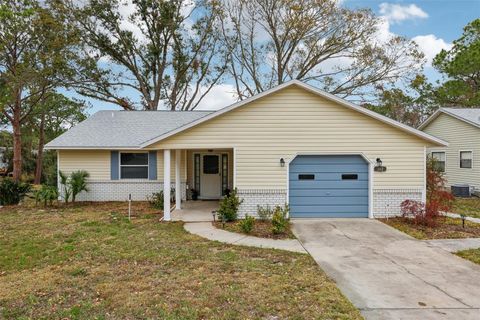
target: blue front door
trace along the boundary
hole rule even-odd
[[[290,164],[289,171],[289,194],[290,214],[292,218],[368,217],[369,176],[368,172],[369,167],[364,158],[359,155],[304,155],[296,157]]]

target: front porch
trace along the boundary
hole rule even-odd
[[[160,161],[159,166],[163,166],[163,189],[164,195],[169,195],[174,196],[175,202],[174,207],[167,201],[164,202],[164,220],[167,221],[209,221],[213,220],[212,211],[218,209],[218,200],[222,198],[229,190],[233,189],[234,153],[232,148],[220,148],[216,149],[179,149],[173,150],[167,149],[163,150],[163,157],[160,156]]]
[[[206,222],[213,221],[212,211],[217,211],[219,204],[218,200],[198,200],[196,201],[187,201],[183,203],[181,209],[176,209],[172,211],[171,218],[172,221],[197,222]]]

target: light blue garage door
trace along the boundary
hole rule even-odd
[[[368,165],[364,158],[358,155],[304,155],[296,157],[290,164],[289,173],[289,193],[290,215],[293,218],[349,217],[368,217]]]

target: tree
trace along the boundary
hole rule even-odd
[[[51,93],[38,105],[34,115],[29,123],[36,129],[35,135],[37,138],[37,145],[35,173],[34,184],[40,184],[44,167],[43,158],[44,160],[44,147],[45,143],[55,138],[76,124],[86,119],[85,111],[86,107],[84,103],[80,101],[70,99],[63,95],[58,93]]]
[[[438,71],[444,74],[447,80],[438,87],[436,94],[439,105],[445,106],[462,107],[480,107],[480,19],[476,19],[468,24],[464,29],[462,36],[453,42],[453,47],[449,50],[443,50],[434,58],[433,65]]]
[[[340,7],[335,0],[318,1],[314,0],[240,0],[226,2],[222,27],[225,46],[231,53],[229,72],[234,79],[238,96],[242,99],[259,93],[291,79],[297,79],[310,82],[327,91],[342,97],[365,97],[372,92],[374,86],[387,83],[392,84],[400,79],[413,78],[423,61],[423,54],[419,53],[416,44],[402,37],[389,37],[384,42],[379,39],[379,27],[383,20],[376,17],[368,10],[353,10]]]
[[[429,83],[424,75],[417,75],[417,77],[404,88],[392,88],[386,89],[378,86],[376,94],[377,100],[375,103],[365,103],[363,106],[390,118],[413,127],[418,127],[436,108],[433,85]]]
[[[174,110],[192,110],[221,78],[225,70],[225,50],[220,44],[217,24],[219,12],[215,1],[202,1],[178,0],[168,1],[146,0],[132,0],[124,2],[117,0],[88,0],[84,6],[75,1],[69,1],[64,8],[65,12],[70,12],[71,21],[76,25],[83,35],[85,57],[78,71],[79,81],[77,87],[79,94],[118,105],[126,110],[142,109],[147,110],[158,110],[162,105]]]
[[[34,0],[4,0],[0,6],[0,79],[2,79],[2,97],[3,105],[1,109],[3,116],[7,119],[13,130],[13,174],[14,180],[19,180],[22,172],[22,127],[40,102],[45,99],[47,94],[59,86],[65,86],[65,80],[70,71],[69,64],[72,58],[72,45],[76,38],[74,33],[64,22],[60,15],[56,15],[46,6],[42,6]]]

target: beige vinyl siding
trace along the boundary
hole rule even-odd
[[[87,171],[90,175],[89,180],[110,180],[110,151],[102,150],[59,150],[59,168],[63,173],[69,174],[74,171],[81,170]]]
[[[59,169],[67,174],[71,173],[72,171],[83,170],[87,171],[90,175],[89,180],[94,181],[106,181],[110,180],[111,151],[107,150],[59,150]],[[163,149],[157,153],[157,180],[163,181]],[[186,181],[186,151],[182,150],[181,173],[181,181]],[[175,151],[172,149],[171,156],[171,181],[175,182]],[[128,150],[118,150],[121,152],[129,152]],[[131,152],[139,152],[138,150],[130,151]]]
[[[446,151],[446,169],[445,176],[448,182],[447,185],[458,184],[470,184],[480,189],[480,128],[476,127],[447,114],[441,113],[438,117],[431,122],[423,131],[449,142],[449,147],[439,148],[429,148],[428,152],[437,151]],[[472,169],[464,168],[460,168],[460,151],[469,151],[473,151],[473,162]]]
[[[187,148],[235,148],[236,164],[236,186],[240,188],[286,188],[287,168],[280,167],[279,160],[284,157],[287,162],[298,153],[363,153],[373,162],[380,157],[387,168],[387,172],[374,174],[375,187],[424,187],[424,147],[427,143],[422,139],[323,98],[298,87],[292,86],[274,93],[152,145],[148,148]]]

